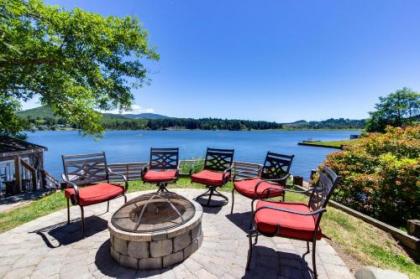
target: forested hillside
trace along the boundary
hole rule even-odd
[[[257,130],[280,129],[362,129],[365,124],[365,120],[335,119],[330,119],[323,121],[298,121],[291,123],[279,123],[275,122],[227,119],[207,118],[196,119],[190,118],[177,118],[156,114],[149,113],[137,114],[118,114],[104,113],[102,123],[105,129],[118,130],[138,130],[142,129],[153,130],[182,129],[221,130]],[[54,115],[48,107],[39,107],[17,113],[21,118],[25,120],[27,129],[35,130],[78,129],[77,125],[71,125],[65,120]]]
[[[186,118],[174,118],[161,115],[148,113],[140,114],[116,114],[104,113],[102,123],[105,129],[124,130],[133,130],[144,129],[153,130],[176,129],[229,130],[255,130],[278,129],[282,129],[282,124],[274,122],[260,121],[236,120],[209,118],[198,119]],[[18,115],[26,121],[26,125],[28,129],[50,130],[71,128],[78,129],[77,125],[69,125],[66,120],[54,116],[50,109],[46,107],[40,107],[20,112]]]
[[[303,120],[290,123],[283,124],[283,128],[296,129],[363,129],[367,121],[363,119],[359,120],[346,119],[342,118],[336,119],[331,118],[326,120],[320,121],[307,121]]]

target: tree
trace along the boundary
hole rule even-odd
[[[67,11],[56,6],[45,5],[41,0],[0,0],[0,106],[2,110],[0,117],[0,134],[15,134],[25,127],[19,122],[16,116],[20,103],[39,95],[41,103],[50,107],[55,114],[65,119],[71,124],[80,127],[85,133],[98,134],[102,132],[101,115],[97,110],[122,109],[129,109],[133,100],[131,89],[141,86],[148,81],[146,68],[143,64],[147,60],[159,60],[158,54],[148,46],[147,33],[136,18],[128,17],[106,17],[79,9]],[[7,114],[3,115],[3,107],[7,107]],[[7,119],[13,119],[12,123]]]
[[[20,103],[15,99],[11,97],[5,96],[0,98],[0,134],[4,134],[19,135],[20,130],[24,127],[26,122],[22,119],[17,116],[16,113],[17,110],[20,109]]]
[[[402,127],[403,126],[409,125],[418,120],[420,113],[420,94],[411,90],[411,89],[405,87],[392,93],[385,97],[379,97],[380,102],[375,105],[376,111],[370,113],[370,117],[366,124],[366,130],[370,132],[384,132],[386,126]]]

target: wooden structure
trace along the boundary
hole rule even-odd
[[[5,190],[5,195],[12,195],[27,191],[33,191],[46,188],[47,184],[46,179],[46,173],[43,167],[43,154],[47,149],[46,147],[27,142],[16,138],[5,136],[0,136],[0,182],[1,190]]]

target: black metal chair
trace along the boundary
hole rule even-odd
[[[150,154],[150,158],[148,166],[142,171],[142,178],[144,182],[152,183],[156,183],[158,187],[158,192],[169,192],[167,189],[167,183],[173,182],[177,180],[179,176],[179,148],[151,148]]]
[[[208,196],[206,204],[202,204],[203,206],[212,207],[216,207],[224,205],[228,203],[228,198],[217,190],[218,187],[221,187],[226,184],[229,180],[231,176],[231,169],[233,161],[234,153],[234,149],[223,149],[207,148],[206,157],[205,156],[204,166],[203,170],[197,173],[191,175],[191,181],[197,183],[204,184],[209,190],[195,198],[200,203],[201,198]],[[211,204],[212,198],[214,196],[220,197],[224,200],[222,204]]]
[[[128,182],[125,176],[114,172],[108,167],[105,154],[103,151],[102,153],[71,155],[62,155],[64,171],[62,178],[67,187],[64,192],[67,202],[67,211],[68,223],[70,223],[70,200],[73,205],[79,205],[81,212],[82,230],[83,236],[85,231],[84,208],[83,207],[107,201],[107,213],[109,210],[109,201],[116,198],[123,196],[126,203],[127,199],[125,194],[128,188]],[[109,178],[111,174],[114,176],[120,176],[124,182],[124,186],[117,184],[111,183]]]
[[[289,177],[294,155],[287,155],[270,152],[267,153],[263,167],[256,168],[255,164],[234,164],[233,173],[234,173],[233,178],[232,201],[231,214],[233,213],[234,205],[234,192],[236,191],[242,195],[251,199],[251,212],[253,212],[254,204],[255,200],[260,199],[264,199],[278,197],[282,197],[284,202],[285,194],[284,188]]]
[[[311,192],[308,204],[300,203],[264,201],[258,201],[252,218],[253,226],[248,235],[249,239],[249,248],[247,265],[247,269],[249,269],[252,256],[253,246],[257,244],[259,234],[270,237],[277,236],[306,241],[307,243],[307,251],[304,255],[310,252],[309,242],[312,242],[312,254],[313,274],[317,278],[316,261],[316,241],[323,237],[320,227],[320,222],[332,193],[340,179],[330,168],[324,167],[319,173],[319,178],[315,185],[311,189],[304,191],[296,191],[285,189],[287,191],[297,192],[302,193]],[[253,245],[252,241],[252,237],[256,237]]]

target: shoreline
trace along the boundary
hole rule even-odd
[[[336,128],[338,129],[330,128],[312,129],[308,128],[296,129],[249,129],[236,130],[220,129],[180,129],[175,129],[120,129],[106,129],[103,131],[161,131],[217,131],[236,132],[259,131],[263,132],[268,131],[361,131],[364,129],[354,128]],[[32,132],[47,131],[51,132],[58,131],[81,131],[80,129],[66,128],[61,129],[38,129],[27,131],[22,131],[26,133]]]

